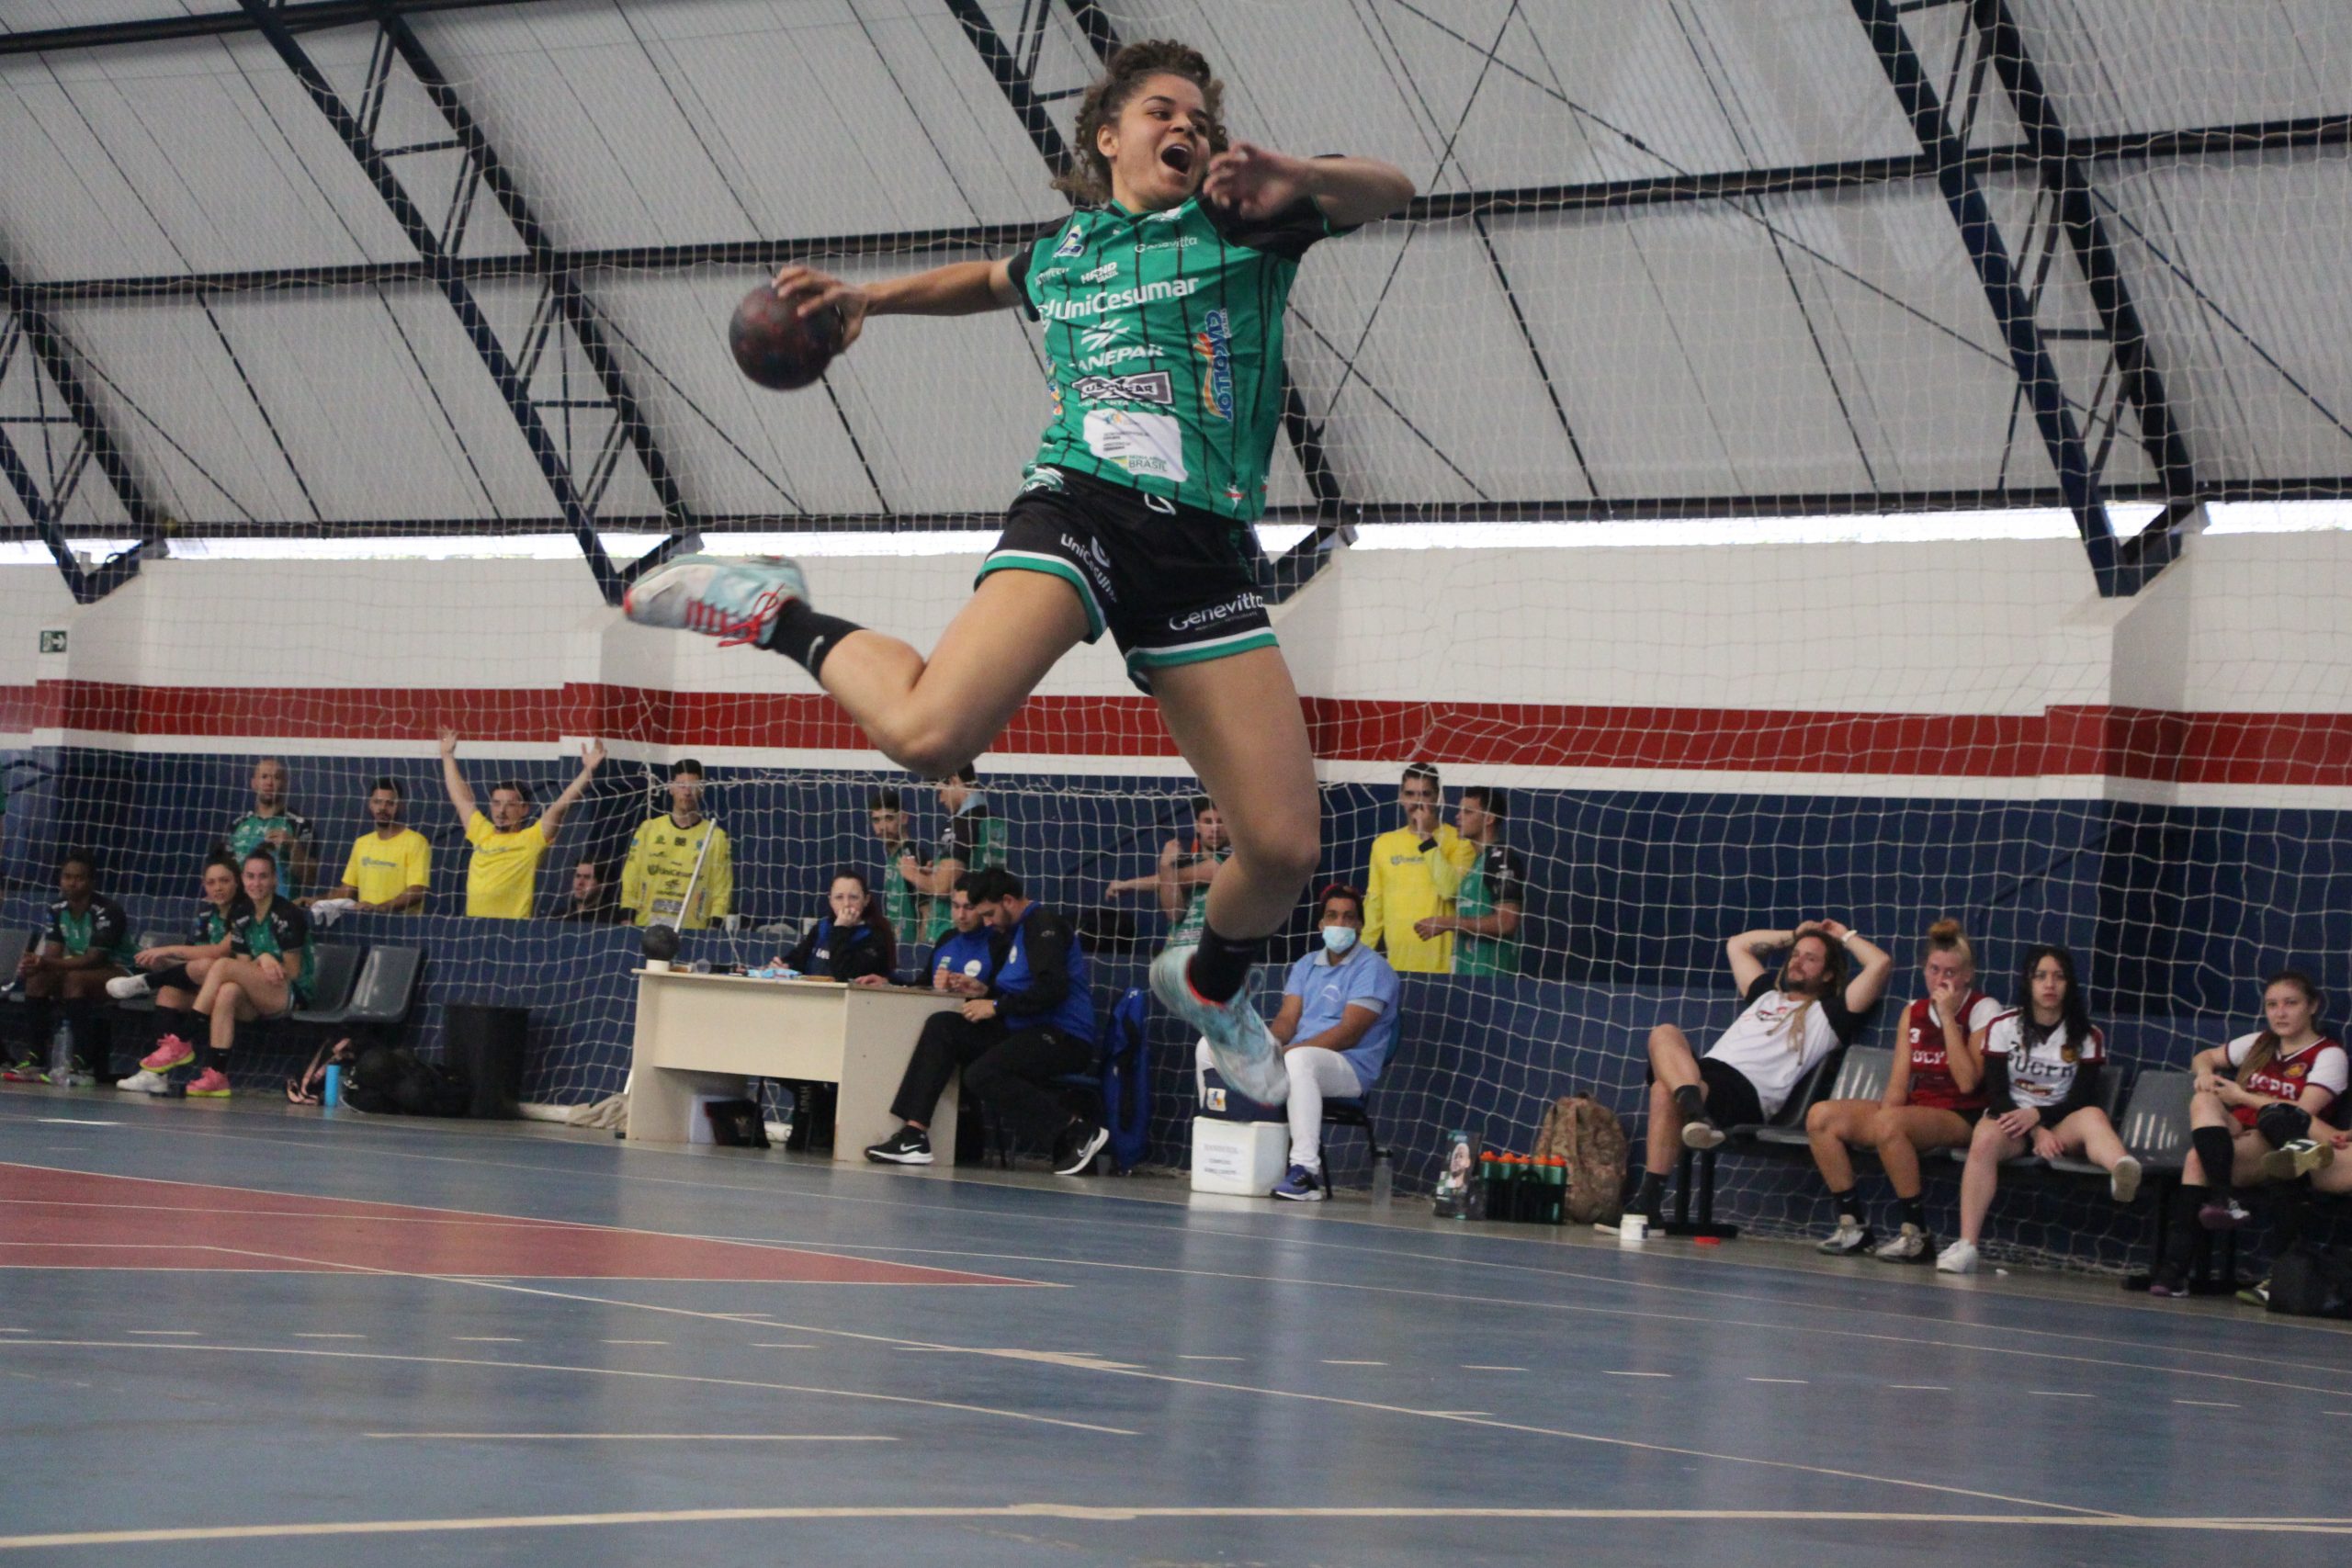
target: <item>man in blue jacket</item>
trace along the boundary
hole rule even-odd
[[[1016,1136],[1035,1145],[1051,1140],[1055,1172],[1073,1176],[1087,1172],[1108,1139],[1107,1128],[1070,1113],[1054,1090],[1055,1078],[1091,1068],[1095,1059],[1096,1027],[1085,956],[1068,919],[1028,899],[1013,874],[998,865],[967,874],[966,897],[991,933],[992,977],[985,993],[926,1021],[891,1109],[905,1124],[896,1135],[864,1151],[870,1161],[912,1165],[933,1163],[928,1123],[955,1071],[961,1067],[966,1092],[996,1107]]]

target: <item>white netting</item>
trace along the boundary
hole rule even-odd
[[[1102,45],[1177,35],[1209,52],[1237,136],[1396,162],[1423,193],[1410,213],[1308,254],[1288,319],[1295,416],[1274,441],[1264,543],[1280,558],[1323,523],[1365,528],[1278,612],[1326,779],[1325,879],[1361,880],[1407,761],[1510,794],[1505,837],[1527,864],[1521,979],[1416,979],[1390,1111],[1413,1159],[1448,1125],[1525,1129],[1545,1095],[1593,1084],[1630,1110],[1650,1021],[1722,1022],[1722,938],[1826,908],[1896,946],[1905,997],[1917,931],[1957,913],[2003,972],[2030,937],[2075,943],[2125,1058],[2165,1062],[2249,1010],[2252,978],[2284,961],[2346,978],[2342,517],[2264,510],[2352,489],[2346,104],[2352,24],[2331,4],[2032,0],[1934,6],[1261,0],[1207,5],[818,0],[628,6],[561,0],[310,26],[0,52],[0,251],[11,280],[0,367],[9,548],[7,875],[25,912],[62,844],[94,845],[143,930],[178,924],[205,847],[247,807],[253,758],[285,757],[328,885],[362,829],[366,784],[390,773],[435,845],[424,1039],[447,1000],[508,1000],[535,1009],[534,1094],[582,1100],[616,1089],[629,1032],[621,935],[549,924],[577,850],[615,865],[672,761],[701,757],[752,925],[810,915],[832,864],[875,864],[864,798],[895,784],[935,839],[937,809],[781,661],[619,626],[573,528],[620,570],[689,525],[720,549],[810,548],[826,607],[928,645],[957,606],[1047,411],[1041,336],[1013,311],[959,321],[878,319],[818,389],[781,397],[749,387],[724,353],[724,319],[748,285],[790,259],[865,279],[1011,250],[1069,210],[1045,182]],[[1091,910],[1181,826],[1189,778],[1105,644],[1070,659],[982,763],[1023,871],[1050,900]],[[614,750],[539,875],[536,922],[490,930],[457,920],[464,847],[433,753],[447,723],[476,791],[514,774],[550,799],[592,736]],[[2097,473],[2118,544],[2086,562],[2070,463]],[[1789,1222],[1806,1212],[1751,1172],[1726,1191]],[[98,564],[145,536],[142,570],[108,595]],[[2073,1217],[2030,1222],[2029,1244],[2080,1253]],[[70,541],[92,603],[75,606],[47,561]],[[55,7],[0,7],[10,34],[56,25]],[[1168,1041],[1162,1107],[1180,1107],[1186,1065]],[[379,917],[342,929],[354,942],[404,940]],[[1109,954],[1105,1000],[1138,966]]]

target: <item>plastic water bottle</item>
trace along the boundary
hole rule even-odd
[[[331,1063],[325,1069],[322,1099],[322,1107],[326,1110],[333,1110],[339,1106],[341,1098],[342,1066]]]
[[[70,1025],[61,1021],[53,1031],[50,1046],[48,1067],[49,1081],[53,1085],[70,1086],[74,1068],[74,1033]]]
[[[1374,1155],[1371,1174],[1371,1201],[1374,1208],[1379,1211],[1389,1210],[1393,1205],[1393,1166],[1389,1152],[1385,1150]]]

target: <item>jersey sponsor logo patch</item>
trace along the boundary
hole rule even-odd
[[[1077,256],[1083,251],[1085,244],[1084,233],[1080,226],[1073,224],[1066,231],[1062,239],[1052,254],[1054,259],[1066,259]]]
[[[1041,467],[1032,469],[1021,486],[1022,492],[1065,492],[1067,488],[1063,476],[1058,470],[1049,467]]]
[[[1128,332],[1131,322],[1125,318],[1114,318],[1080,329],[1079,334],[1081,344],[1090,354],[1105,350]]]
[[[1105,283],[1118,275],[1118,263],[1114,259],[1106,261],[1098,266],[1080,275],[1080,282],[1087,284]]]
[[[1196,277],[1181,277],[1176,279],[1149,281],[1129,288],[1113,290],[1073,299],[1049,299],[1040,302],[1041,314],[1052,320],[1066,321],[1085,320],[1116,310],[1187,297],[1200,289],[1202,280]]]
[[[978,978],[980,975],[983,965],[980,960],[976,958],[967,960],[963,967],[965,976]]]
[[[1173,399],[1170,377],[1163,371],[1122,376],[1087,376],[1075,382],[1074,390],[1080,399],[1091,402],[1148,402],[1172,407]]]
[[[1099,372],[1109,370],[1120,364],[1136,360],[1155,360],[1162,356],[1163,351],[1154,346],[1136,344],[1117,344],[1100,354],[1091,355],[1078,361],[1078,368],[1083,371]]]
[[[1228,316],[1223,309],[1213,309],[1204,315],[1202,331],[1193,336],[1194,350],[1207,365],[1200,389],[1204,412],[1221,421],[1231,422],[1234,403]]]
[[[1182,457],[1182,428],[1172,415],[1116,409],[1092,409],[1086,412],[1083,432],[1089,450],[1097,457],[1118,465],[1130,474],[1183,482],[1189,476]]]

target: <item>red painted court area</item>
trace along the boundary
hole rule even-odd
[[[825,1253],[527,1218],[118,1177],[0,1162],[0,1268],[399,1273],[480,1278],[604,1279],[950,1286],[1027,1284],[1009,1278],[879,1262]]]

